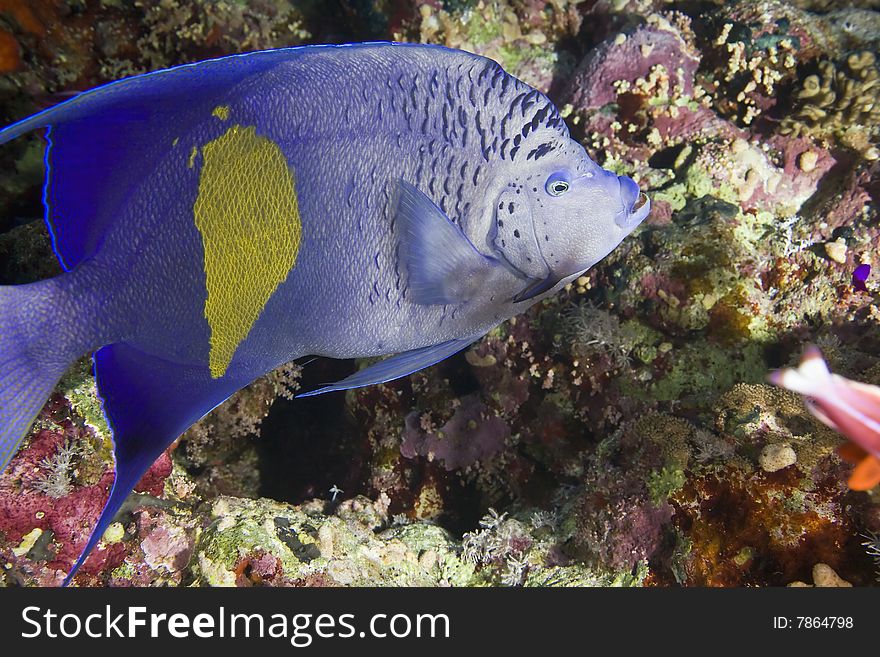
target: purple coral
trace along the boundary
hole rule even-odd
[[[475,394],[462,398],[462,402],[450,419],[441,428],[434,428],[421,421],[419,412],[413,412],[407,415],[401,448],[401,453],[408,458],[414,458],[418,455],[439,460],[447,471],[451,471],[461,469],[492,456],[501,450],[510,435],[510,429],[503,419],[490,413],[487,408]]]
[[[621,35],[600,45],[580,66],[573,76],[566,96],[578,110],[594,110],[618,101],[618,88],[622,80],[632,84],[640,78],[647,79],[655,67],[663,66],[672,79],[673,84],[681,88],[684,94],[691,96],[694,92],[694,77],[700,62],[699,53],[688,44],[678,33],[652,26],[643,26],[625,38]]]

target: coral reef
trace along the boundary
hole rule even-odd
[[[255,498],[259,492],[258,455],[251,439],[259,434],[259,428],[276,398],[292,400],[301,371],[297,365],[289,363],[236,393],[219,408],[195,424],[180,437],[176,453],[182,466],[190,471],[198,471],[197,488],[199,494],[209,496],[231,492]]]
[[[569,53],[557,47],[560,42],[574,37],[580,30],[583,18],[577,8],[584,0],[490,2],[419,2],[418,16],[400,26],[400,31],[392,32],[394,40],[408,40],[426,43],[436,43],[477,53],[495,59],[506,69],[538,89],[548,90],[556,78],[572,68],[575,62]]]
[[[820,61],[818,74],[808,75],[795,95],[796,106],[793,112],[782,121],[781,133],[794,135],[807,134],[821,138],[832,137],[857,150],[868,160],[880,159],[880,151],[873,143],[880,133],[880,75],[875,54],[869,50],[851,54],[841,66],[829,60]]]
[[[81,89],[132,73],[247,49],[322,42],[388,39],[436,43],[484,54],[550,95],[575,135],[600,165],[636,179],[653,201],[652,217],[613,253],[558,294],[494,330],[463,353],[399,381],[312,399],[291,400],[291,392],[350,374],[352,363],[292,364],[248,386],[188,431],[153,467],[75,580],[76,585],[348,586],[353,585],[507,586],[869,586],[879,579],[880,491],[848,489],[852,467],[837,454],[844,439],[812,416],[798,396],[765,383],[768,371],[793,365],[807,342],[819,345],[833,371],[854,380],[880,385],[880,293],[876,247],[880,241],[878,139],[878,8],[872,0],[841,9],[827,0],[739,0],[733,3],[667,3],[656,0],[419,0],[333,1],[262,0],[251,2],[52,2],[0,2],[0,117],[9,122]],[[56,585],[72,563],[113,482],[109,436],[87,360],[68,373],[0,482],[0,582],[8,586]],[[0,284],[26,283],[58,273],[40,208],[44,142],[35,135],[0,150]]]

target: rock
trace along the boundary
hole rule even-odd
[[[647,79],[662,68],[670,78],[670,86],[679,87],[684,94],[692,95],[694,90],[694,75],[700,62],[699,53],[676,28],[664,21],[659,21],[654,25],[645,25],[623,39],[618,36],[603,43],[587,56],[572,76],[568,93],[564,94],[575,108],[582,111],[598,109],[610,103],[616,102],[621,84],[632,85],[639,79]]]
[[[831,260],[840,264],[846,264],[846,259],[847,247],[844,239],[841,238],[837,240],[824,243],[824,249],[826,254]]]
[[[812,172],[816,167],[819,157],[815,151],[810,150],[802,152],[798,158],[798,167],[805,172]]]
[[[766,472],[775,472],[790,466],[797,462],[797,455],[793,448],[787,444],[771,444],[764,447],[761,452],[759,459],[759,463],[762,469]]]
[[[822,563],[817,563],[813,569],[813,578],[815,587],[852,587],[852,584],[842,579],[829,565]]]

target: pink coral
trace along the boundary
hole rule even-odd
[[[114,476],[110,463],[103,460],[100,453],[87,446],[92,438],[90,430],[64,417],[69,411],[63,398],[55,396],[40,416],[40,421],[46,428],[36,430],[24,447],[16,455],[0,482],[0,553],[3,559],[26,573],[42,567],[45,575],[39,581],[45,585],[57,585],[80,553],[110,492]],[[36,479],[45,475],[44,463],[64,445],[77,445],[81,451],[74,464],[65,475],[69,489],[63,496],[53,497],[41,491]],[[130,547],[121,542],[98,545],[81,570],[84,577],[94,576],[111,571],[125,560]],[[135,489],[156,497],[162,494],[165,480],[171,472],[171,462],[167,453],[160,456]],[[10,551],[35,529],[39,529],[46,542],[44,548],[29,555],[14,556]]]
[[[141,545],[144,555],[144,561],[153,569],[163,569],[170,573],[177,573],[185,568],[191,557],[194,547],[194,540],[186,528],[175,523],[171,517],[161,510],[145,509],[140,514],[138,521],[138,533],[142,538]]]
[[[654,67],[663,66],[671,77],[673,84],[680,87],[684,95],[692,96],[694,92],[694,77],[700,61],[699,53],[676,31],[652,26],[643,26],[624,39],[609,40],[602,44],[585,60],[574,74],[566,97],[578,110],[593,110],[618,101],[616,84],[622,81],[633,83],[640,78],[647,78]]]

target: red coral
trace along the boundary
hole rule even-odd
[[[63,497],[53,498],[36,489],[35,482],[45,475],[45,463],[66,444],[85,444],[92,436],[90,430],[76,425],[69,419],[54,420],[53,416],[64,415],[65,401],[56,397],[48,404],[41,417],[44,423],[51,423],[52,427],[38,431],[18,453],[0,478],[0,550],[5,560],[18,564],[29,571],[31,562],[43,562],[45,569],[55,574],[44,584],[57,584],[79,557],[104,507],[114,480],[113,467],[108,463],[101,463],[94,452],[70,472],[71,491]],[[129,553],[131,547],[121,543],[96,547],[92,552],[80,571],[86,579],[119,566]],[[165,453],[150,469],[137,489],[155,496],[161,495],[165,480],[171,471],[171,460]],[[35,529],[50,533],[48,542],[37,552],[15,557],[10,551]],[[76,480],[85,470],[100,468],[91,478],[91,484]]]
[[[169,454],[167,451],[158,458],[144,475],[134,489],[135,491],[142,492],[157,497],[162,495],[165,481],[172,471],[172,462]]]
[[[242,587],[261,586],[271,584],[282,579],[283,575],[282,563],[279,558],[271,554],[258,550],[240,559],[234,570],[237,586]]]

